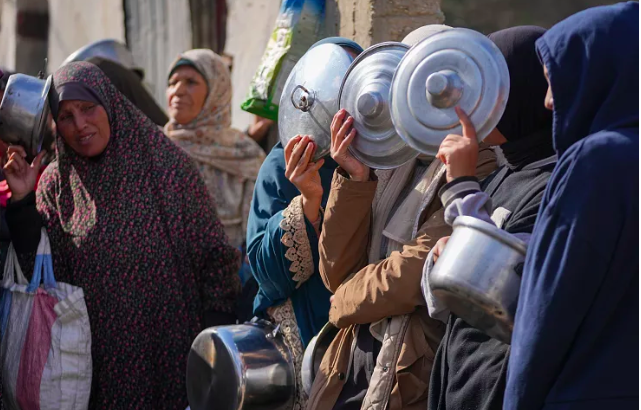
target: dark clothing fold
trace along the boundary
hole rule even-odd
[[[139,75],[114,61],[100,57],[92,57],[86,61],[92,63],[102,70],[112,83],[122,94],[148,117],[158,126],[164,126],[169,120],[162,108],[158,105],[152,96],[145,87]]]

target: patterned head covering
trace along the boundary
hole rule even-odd
[[[66,64],[55,72],[50,103],[57,108],[60,91],[72,84],[91,90],[103,103],[110,117],[110,140],[104,152],[96,158],[86,158],[76,154],[61,137],[57,138],[58,158],[45,169],[38,186],[36,204],[51,241],[55,275],[58,281],[83,287],[91,325],[92,339],[93,383],[90,409],[139,408],[186,408],[185,364],[192,341],[202,329],[206,311],[232,312],[238,289],[238,252],[230,246],[204,183],[190,158],[163,135],[156,125],[121,94],[98,67],[84,61]]]
[[[232,90],[230,73],[223,59],[212,51],[207,49],[194,49],[181,54],[171,66],[170,73],[183,60],[191,61],[198,71],[203,75],[208,86],[208,95],[198,116],[188,124],[180,125],[171,118],[165,129],[166,134],[198,161],[202,162],[226,172],[237,175],[247,179],[255,180],[264,157],[264,153],[258,144],[242,132],[231,127],[231,108]]]

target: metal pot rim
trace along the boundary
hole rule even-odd
[[[520,253],[525,255],[527,251],[527,247],[526,243],[509,233],[500,229],[494,225],[479,219],[469,216],[458,216],[453,223],[453,228],[460,227],[467,227],[481,232],[493,238],[510,247]]]

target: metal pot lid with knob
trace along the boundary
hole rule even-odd
[[[367,49],[355,59],[344,78],[340,89],[339,102],[339,108],[344,109],[354,118],[353,127],[357,130],[357,135],[350,147],[352,154],[362,162],[372,168],[379,169],[390,169],[398,167],[417,157],[419,153],[404,142],[396,132],[390,114],[390,89],[394,73],[402,58],[408,50],[410,46],[397,42],[384,42],[373,46]]]
[[[201,332],[192,343],[187,362],[187,395],[191,410],[247,410],[254,409],[277,410],[288,410],[292,408],[296,392],[295,372],[291,354],[284,342],[278,327],[274,328],[271,323],[256,319],[248,323],[236,325],[211,327]]]
[[[48,98],[52,83],[52,76],[49,76],[46,80],[22,74],[13,74],[9,78],[0,107],[0,138],[8,144],[19,145],[25,148],[28,158],[35,157],[40,151],[48,121],[50,110]]]
[[[316,161],[330,153],[331,141],[330,127],[333,117],[338,110],[338,97],[342,79],[354,59],[348,50],[337,44],[327,43],[316,46],[305,53],[292,70],[286,82],[280,99],[278,120],[279,138],[284,147],[289,141],[297,135],[310,135],[316,144],[317,148],[313,161]]]
[[[462,129],[454,107],[459,106],[467,113],[476,129],[478,141],[482,140],[496,127],[504,112],[510,89],[508,68],[504,57],[496,45],[484,35],[470,29],[454,28],[433,35],[415,45],[404,57],[395,73],[391,90],[391,117],[398,133],[407,144],[424,154],[435,156],[441,143],[448,134],[461,134]]]

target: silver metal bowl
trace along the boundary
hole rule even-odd
[[[22,74],[13,74],[9,78],[0,107],[0,138],[7,143],[24,147],[29,157],[37,155],[40,151],[46,128],[50,109],[48,102],[48,96],[52,82],[52,75],[45,80]]]
[[[187,391],[190,407],[194,410],[247,410],[254,409],[277,410],[288,410],[292,408],[295,395],[295,371],[290,351],[285,345],[279,331],[268,322],[262,321],[253,321],[245,324],[213,327],[202,331],[193,342],[188,358],[187,369]]]
[[[309,395],[315,378],[318,372],[322,360],[328,348],[338,333],[339,329],[334,326],[330,323],[327,323],[315,337],[310,342],[305,350],[303,358],[301,373],[302,382],[304,391]]]
[[[505,343],[510,343],[513,329],[521,279],[520,272],[526,253],[526,244],[521,240],[489,223],[467,216],[461,216],[456,219],[453,225],[453,232],[445,248],[430,273],[429,282],[433,295],[441,301],[455,314],[471,325],[491,336]]]

